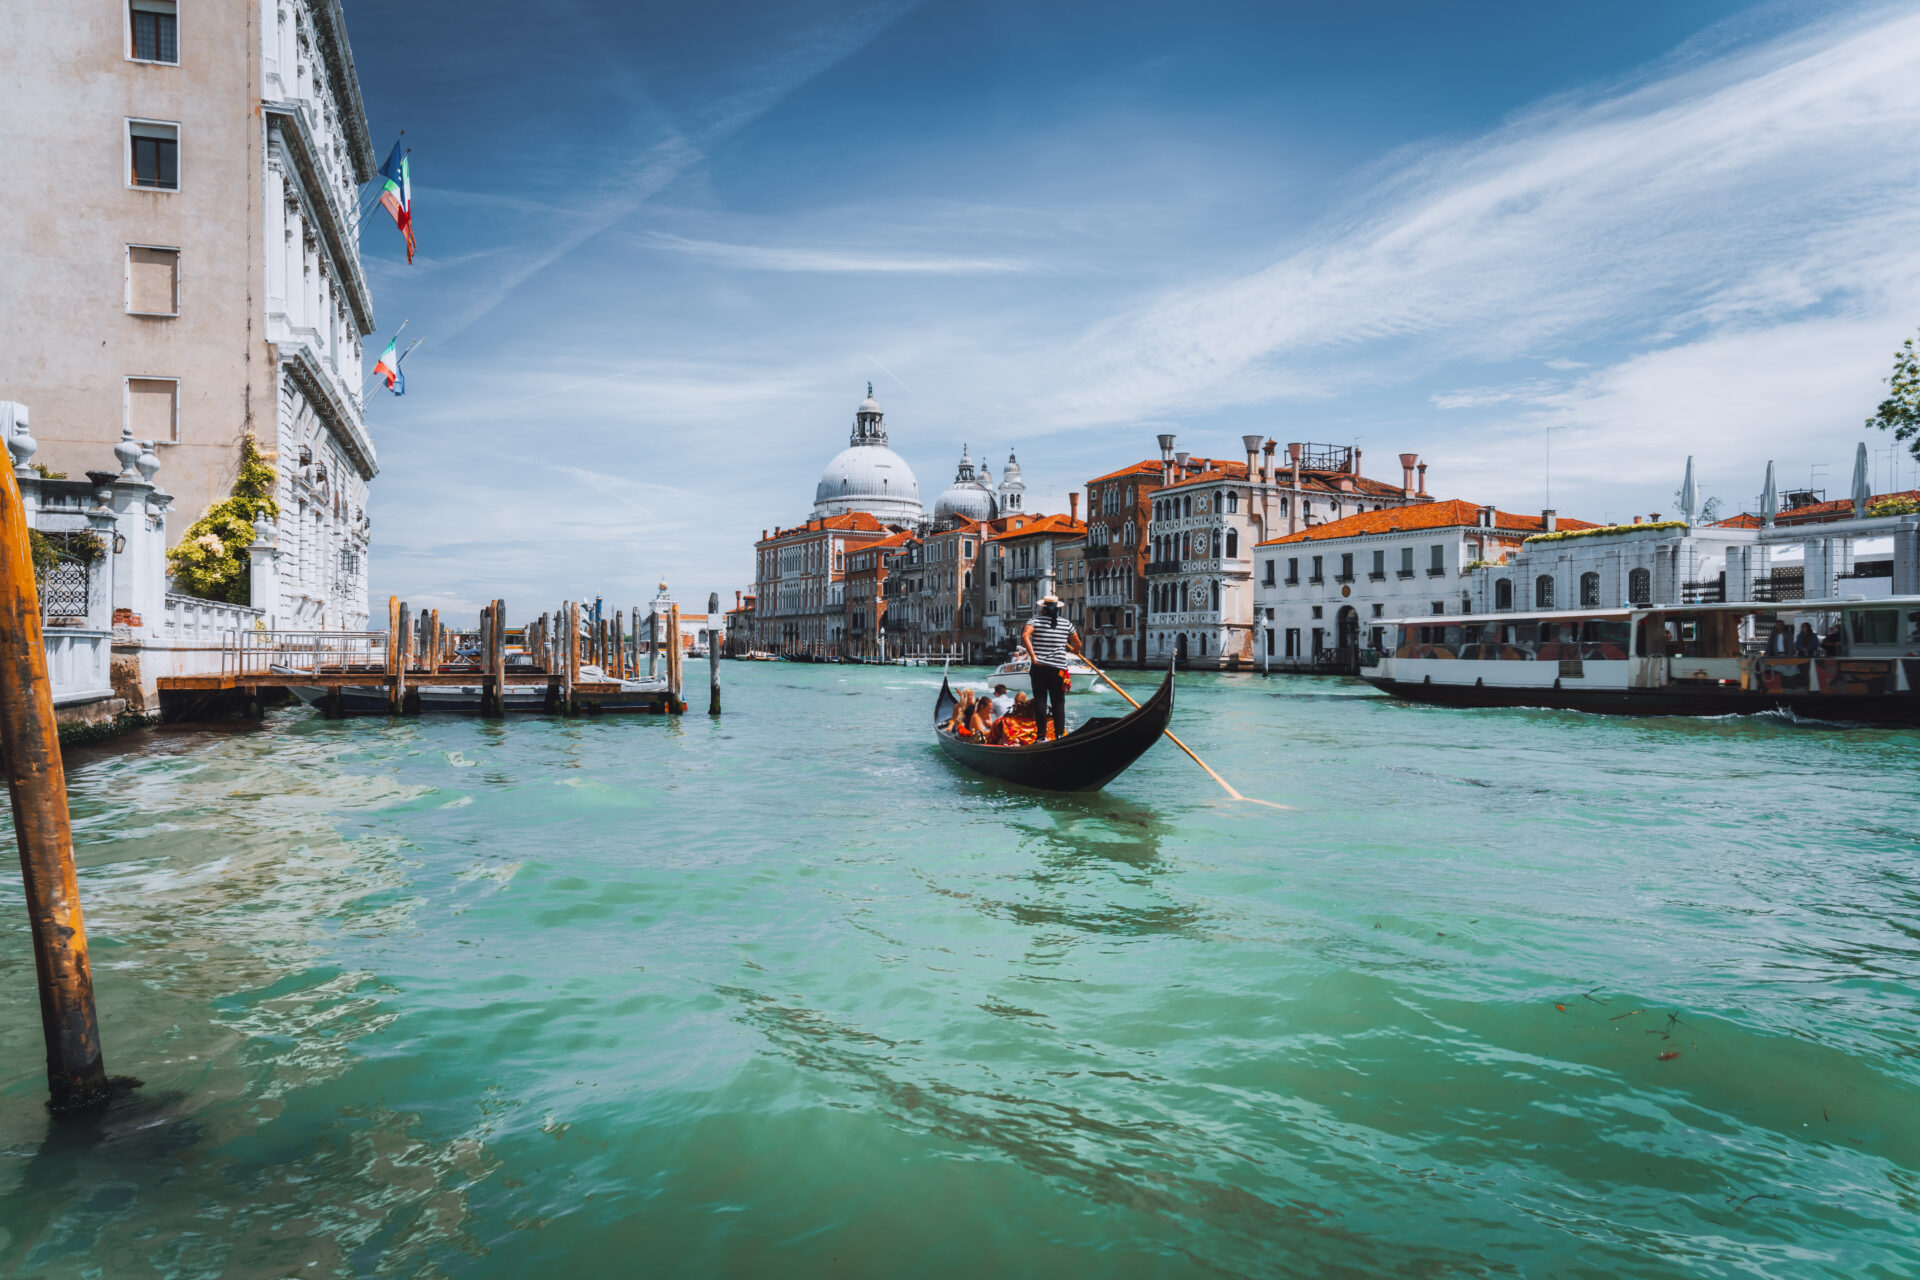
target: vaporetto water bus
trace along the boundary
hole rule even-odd
[[[1360,677],[1396,697],[1451,706],[1560,708],[1607,714],[1710,716],[1780,710],[1822,720],[1920,725],[1920,595],[1874,599],[1724,603],[1399,618],[1387,628],[1392,648],[1362,651]]]

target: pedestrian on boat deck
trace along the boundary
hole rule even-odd
[[[1844,647],[1845,635],[1842,623],[1837,619],[1828,630],[1821,641],[1821,648],[1823,655],[1831,657],[1840,655]]]
[[[1047,741],[1049,716],[1055,724],[1055,737],[1064,737],[1067,732],[1065,709],[1066,669],[1070,654],[1081,654],[1081,641],[1071,621],[1063,616],[1060,599],[1050,592],[1021,632],[1021,641],[1030,662],[1036,741]]]
[[[1803,658],[1812,658],[1818,656],[1820,648],[1820,640],[1809,623],[1802,622],[1795,640],[1796,656]]]
[[[1015,700],[1014,695],[1010,694],[1005,683],[994,684],[991,702],[995,716],[1003,716],[1013,709]]]

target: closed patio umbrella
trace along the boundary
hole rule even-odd
[[[1868,455],[1866,443],[1860,442],[1857,447],[1852,489],[1852,499],[1855,518],[1864,518],[1871,498],[1871,491],[1868,476]]]

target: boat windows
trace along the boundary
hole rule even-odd
[[[1848,615],[1850,633],[1853,645],[1897,645],[1901,641],[1899,612],[1893,609],[1851,610]]]

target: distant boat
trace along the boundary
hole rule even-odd
[[[948,757],[973,771],[998,780],[1039,789],[1064,792],[1100,789],[1130,766],[1159,740],[1169,724],[1174,701],[1173,674],[1169,672],[1154,695],[1132,712],[1119,718],[1092,718],[1066,736],[1025,746],[991,746],[958,736],[944,727],[952,716],[957,700],[945,678],[936,701],[933,724],[937,743]]]
[[[1109,688],[1096,671],[1075,655],[1069,654],[1067,670],[1070,683],[1069,694],[1077,695],[1109,692]],[[997,667],[992,674],[991,681],[1004,681],[1011,678],[1028,679],[1031,673],[1031,667],[1024,655],[1017,655]]]

